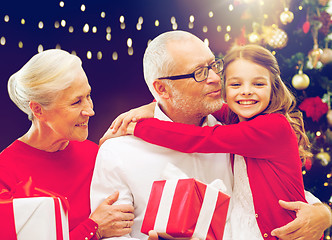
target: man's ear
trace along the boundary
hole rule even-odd
[[[169,89],[168,85],[166,85],[163,81],[159,80],[156,80],[153,82],[153,86],[158,95],[162,98],[167,99],[170,97],[169,94]]]
[[[36,102],[32,101],[30,101],[29,106],[35,118],[40,119],[38,120],[42,120],[44,117],[44,110],[40,104]]]

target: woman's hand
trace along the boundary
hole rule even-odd
[[[134,213],[134,207],[128,204],[118,205],[111,205],[118,199],[119,193],[117,192],[108,197],[105,201],[100,204],[95,211],[91,214],[90,218],[98,224],[98,230],[100,237],[104,238],[111,237],[117,237],[122,236],[131,232],[131,226],[133,225]]]
[[[99,141],[99,146],[103,144],[107,139],[121,136],[126,135],[132,135],[134,132],[135,127],[138,120],[144,118],[150,118],[154,117],[154,111],[156,103],[157,102],[152,102],[152,103],[136,108],[124,113],[120,114],[112,123],[110,127]]]

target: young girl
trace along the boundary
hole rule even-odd
[[[234,208],[231,217],[232,239],[277,239],[269,234],[273,229],[282,226],[295,219],[297,213],[280,208],[278,200],[305,202],[303,180],[301,172],[302,164],[301,160],[312,155],[308,152],[309,142],[305,134],[301,112],[294,112],[295,99],[280,78],[280,71],[275,57],[266,49],[257,45],[246,45],[231,49],[224,58],[223,82],[224,86],[222,95],[227,103],[220,111],[214,114],[219,120],[229,125],[220,125],[212,127],[198,127],[191,125],[161,121],[156,119],[143,119],[129,125],[127,134],[132,134],[134,128],[134,135],[146,141],[179,151],[193,153],[191,152],[211,153],[222,152],[235,154],[234,159],[234,184],[232,198]]]

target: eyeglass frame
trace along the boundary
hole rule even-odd
[[[197,69],[193,72],[189,74],[179,75],[170,76],[166,77],[161,77],[157,79],[161,80],[165,79],[172,80],[177,80],[189,78],[193,78],[196,82],[202,82],[206,80],[208,78],[209,70],[212,69],[212,65],[216,63],[216,62],[220,62],[222,65],[222,67],[220,71],[215,74],[217,74],[221,73],[223,70],[223,59],[216,59],[216,60],[207,66],[201,67]],[[198,70],[203,69],[201,68],[206,68],[208,69],[208,73],[206,78],[200,81],[196,80],[195,76],[195,72]]]

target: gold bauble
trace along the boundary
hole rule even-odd
[[[321,56],[323,52],[323,50],[319,48],[317,44],[315,44],[313,49],[308,53],[308,56],[309,60],[314,68],[316,68]]]
[[[280,15],[280,20],[282,24],[287,25],[287,24],[292,22],[294,18],[294,14],[291,11],[290,12],[288,8],[285,8],[283,12]]]
[[[288,39],[287,33],[281,29],[280,29],[276,26],[272,26],[272,27],[267,29],[266,34],[265,40],[270,47],[280,49],[287,45]]]
[[[326,166],[330,163],[331,159],[330,155],[322,149],[321,150],[320,152],[316,154],[316,158],[319,159],[322,166]]]
[[[319,62],[320,60],[323,64],[327,64],[331,62],[332,62],[332,49],[326,48],[322,50],[322,54],[320,56]]]
[[[294,88],[298,90],[302,90],[306,89],[309,85],[310,83],[310,81],[309,77],[300,70],[298,74],[294,75],[292,79],[292,84]]]

